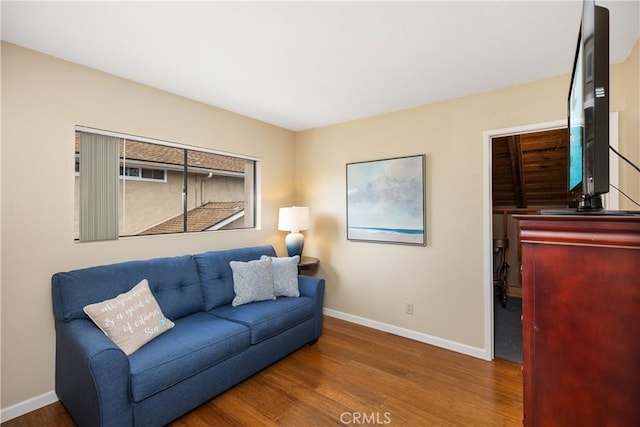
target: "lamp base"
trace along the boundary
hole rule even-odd
[[[301,233],[297,232],[292,232],[287,234],[285,238],[285,243],[289,257],[292,257],[296,255],[301,256],[304,244],[304,237]]]

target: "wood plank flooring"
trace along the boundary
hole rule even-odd
[[[326,316],[324,332],[317,344],[305,347],[172,423],[172,427],[196,426],[335,426],[346,425],[433,426],[522,426],[522,380],[521,365],[500,359],[488,362]],[[9,427],[38,426],[74,426],[72,420],[58,402],[1,425]]]

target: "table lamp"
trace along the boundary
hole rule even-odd
[[[285,237],[285,243],[289,257],[297,255],[301,256],[304,244],[304,237],[299,231],[310,229],[310,221],[309,208],[292,206],[292,207],[279,208],[279,215],[278,230],[291,232]]]

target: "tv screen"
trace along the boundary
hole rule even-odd
[[[581,38],[579,37],[574,63],[569,95],[568,102],[568,118],[569,140],[569,168],[568,185],[570,191],[577,191],[582,182],[583,173],[582,162],[583,139],[584,125],[582,63],[582,57]]]

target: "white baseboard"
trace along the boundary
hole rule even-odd
[[[483,348],[474,347],[456,342],[437,337],[400,327],[373,320],[350,314],[327,308],[323,308],[323,313],[328,316],[333,317],[379,330],[407,338],[453,351],[489,361],[491,360],[490,352]]]
[[[3,423],[53,403],[59,400],[54,391],[51,391],[40,395],[0,410],[0,422]]]

